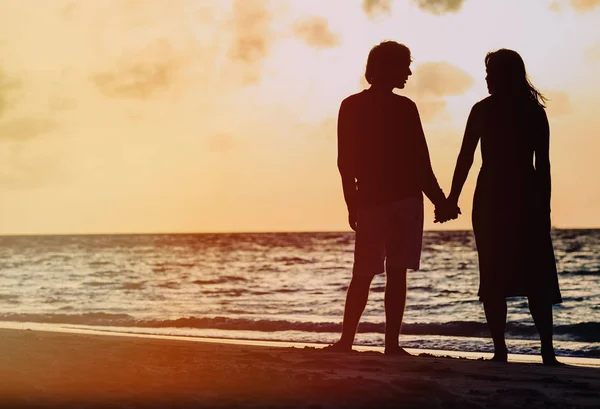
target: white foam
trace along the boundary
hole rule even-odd
[[[135,337],[154,339],[175,340],[194,342],[205,342],[241,345],[295,348],[302,348],[307,347],[322,348],[326,344],[277,341],[264,341],[186,336],[162,335],[121,332],[120,331],[67,327],[55,324],[30,323],[26,322],[22,323],[0,321],[0,328],[80,334],[112,336]],[[477,352],[455,351],[405,348],[408,352],[414,355],[425,354],[430,354],[437,357],[443,357],[462,358],[475,360],[483,358],[488,359],[492,357],[492,353]],[[600,359],[580,357],[566,357],[560,356],[558,360],[569,365],[600,368]],[[511,362],[528,363],[542,363],[541,355],[509,354],[507,359]],[[354,349],[358,351],[371,351],[383,353],[383,347],[371,346],[355,346]]]

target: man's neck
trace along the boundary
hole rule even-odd
[[[386,94],[390,94],[394,91],[394,87],[390,85],[378,84],[374,84],[368,89],[370,90],[379,93]]]

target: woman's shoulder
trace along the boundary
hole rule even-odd
[[[532,100],[529,100],[530,109],[538,114],[542,116],[546,116],[546,111],[544,106],[540,105],[541,104],[536,101]]]
[[[494,100],[489,96],[477,102],[472,106],[471,110],[470,117],[474,118],[479,116],[484,115],[488,112],[495,110],[494,104]]]

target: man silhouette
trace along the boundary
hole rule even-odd
[[[359,321],[366,305],[372,279],[377,274],[386,273],[385,306],[386,323],[385,334],[385,353],[391,355],[409,355],[398,343],[405,308],[407,289],[407,269],[419,269],[423,230],[423,191],[436,207],[436,217],[443,221],[457,217],[458,210],[450,208],[432,170],[427,145],[416,105],[410,99],[393,93],[394,88],[404,88],[410,74],[411,53],[407,47],[394,41],[385,41],[372,48],[368,57],[365,76],[370,88],[346,98],[341,104],[338,120],[338,166],[341,176],[350,227],[356,232],[353,272],[346,299],[341,340],[325,348],[330,351],[347,352],[351,351]]]

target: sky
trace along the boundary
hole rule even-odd
[[[412,51],[412,74],[404,90],[395,91],[414,100],[420,110],[434,170],[443,189],[448,193],[468,114],[473,104],[486,97],[484,58],[487,52],[504,47],[516,50],[524,58],[531,81],[549,98],[547,109],[551,127],[552,221],[557,228],[600,227],[600,114],[600,0],[192,0],[1,0],[0,5],[0,234],[58,234],[293,231],[349,231],[339,174],[336,165],[336,120],[341,99],[365,88],[364,69],[369,49],[386,38],[406,44]],[[426,200],[426,229],[470,229],[473,191],[480,161],[479,151],[459,202],[463,214],[458,220],[434,225],[432,205]]]

